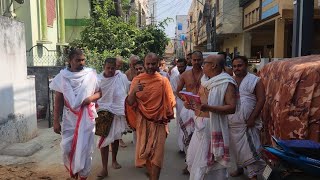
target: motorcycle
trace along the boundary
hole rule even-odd
[[[275,146],[264,146],[262,149],[262,158],[266,161],[267,165],[263,172],[263,179],[268,180],[275,180],[286,179],[291,180],[298,179],[311,180],[315,179],[320,180],[320,143],[315,142],[310,140],[280,140],[274,137],[272,137]]]

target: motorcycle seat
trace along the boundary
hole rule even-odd
[[[320,160],[320,143],[310,140],[279,140],[280,143],[285,146],[288,147],[295,152],[302,155],[319,160]]]

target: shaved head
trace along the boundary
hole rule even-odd
[[[218,68],[224,69],[224,56],[222,54],[219,54],[215,55],[209,55],[206,59],[206,61],[209,61],[215,63],[215,66],[216,64]]]
[[[140,60],[139,56],[135,55],[132,55],[131,57],[130,55],[129,62],[130,69],[134,71],[134,66],[136,62]]]
[[[148,58],[153,59],[157,59],[155,60],[159,61],[159,58],[157,54],[151,52],[147,54],[144,59]]]
[[[121,69],[123,65],[123,61],[121,57],[119,56],[117,57],[116,58],[116,68],[117,70],[121,70]]]
[[[158,70],[159,57],[158,58],[157,54],[153,53],[149,53],[145,56],[144,60],[145,60],[144,62],[144,66],[147,74],[153,74]]]
[[[129,60],[131,64],[132,61],[139,61],[140,60],[139,56],[135,55],[131,55],[133,56],[130,56]]]

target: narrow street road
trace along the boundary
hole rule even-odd
[[[189,176],[183,175],[181,170],[185,167],[184,158],[178,151],[176,136],[176,122],[172,121],[170,124],[170,133],[167,139],[165,147],[165,153],[164,166],[161,172],[160,180],[188,180]],[[145,174],[146,170],[143,168],[139,169],[134,167],[134,145],[131,143],[132,139],[132,133],[127,135],[123,136],[123,140],[125,141],[128,146],[125,148],[120,148],[118,155],[118,162],[122,165],[122,169],[115,170],[111,168],[111,152],[109,158],[109,177],[104,179],[117,180],[124,180],[128,179],[133,180],[141,180],[148,179]],[[101,160],[99,151],[95,150],[93,161],[94,163],[90,178],[91,179],[95,179],[95,177],[101,169]],[[247,178],[241,177],[237,178],[228,178],[234,180],[241,180]]]
[[[44,147],[32,156],[26,157],[20,157],[0,155],[0,179],[15,179],[19,180],[26,179],[41,179],[60,180],[68,178],[68,174],[63,165],[60,144],[61,137],[54,133],[52,129],[48,129],[46,120],[38,124],[39,128],[39,136],[30,141],[40,143]],[[117,180],[147,180],[146,171],[144,168],[139,169],[134,167],[134,154],[135,150],[134,145],[131,143],[133,135],[129,134],[122,137],[128,146],[125,148],[120,148],[118,154],[118,162],[122,165],[122,169],[115,170],[111,168],[111,152],[109,155],[109,177],[104,179]],[[170,133],[167,139],[165,147],[165,152],[164,167],[161,173],[160,180],[188,180],[188,176],[182,174],[182,170],[185,166],[184,157],[178,153],[178,149],[176,139],[176,122],[172,121],[170,124]],[[88,180],[95,180],[97,175],[101,169],[101,162],[100,151],[95,147],[94,152],[92,170]],[[243,176],[238,178],[228,178],[232,180],[245,180]]]
[[[133,137],[131,133],[127,135],[123,136],[123,140],[125,141],[128,146],[125,148],[120,148],[118,154],[118,161],[122,166],[122,168],[117,170],[112,169],[111,164],[111,154],[110,152],[109,159],[110,164],[109,169],[109,177],[105,179],[123,180],[127,179],[134,180],[139,180],[148,179],[145,173],[147,171],[143,168],[139,169],[134,167],[134,154],[135,150],[134,146],[131,142]],[[173,179],[178,180],[187,180],[188,176],[182,174],[182,170],[185,166],[184,157],[178,153],[177,143],[176,142],[175,121],[170,122],[170,134],[167,139],[165,148],[165,152],[164,167],[161,173],[160,179],[163,180]],[[90,178],[94,179],[95,175],[101,170],[101,160],[99,150],[95,150],[93,161],[94,163]]]

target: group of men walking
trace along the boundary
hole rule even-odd
[[[98,75],[94,69],[85,67],[85,57],[81,49],[71,49],[69,56],[69,65],[58,74],[50,84],[50,88],[55,90],[54,131],[62,135],[61,145],[64,164],[72,178],[86,179],[90,173],[92,156],[94,148],[94,135],[98,135],[97,147],[101,150],[102,170],[96,177],[102,179],[108,175],[108,164],[109,144],[112,152],[112,167],[116,169],[122,168],[117,161],[117,153],[122,134],[126,131],[127,125],[126,120],[134,131],[135,153],[135,167],[146,167],[149,179],[154,180],[159,179],[165,152],[165,142],[169,132],[168,124],[176,113],[178,146],[180,152],[186,153],[186,164],[185,173],[190,172],[190,179],[228,179],[227,169],[230,165],[230,153],[239,168],[229,175],[234,176],[240,175],[245,168],[249,179],[255,179],[265,165],[261,158],[258,149],[260,145],[258,133],[260,125],[259,115],[264,103],[264,88],[258,77],[247,72],[248,62],[246,58],[241,56],[234,58],[232,62],[234,74],[233,78],[225,65],[225,59],[223,55],[211,55],[204,60],[201,51],[196,51],[176,61],[170,70],[165,70],[162,66],[160,59],[155,53],[148,53],[142,62],[138,56],[130,56],[130,69],[123,74],[119,69],[120,60],[116,58],[106,58],[103,67],[103,72]],[[190,103],[179,92],[183,90],[200,96],[201,103]],[[61,126],[60,121],[61,109],[63,113]]]
[[[208,56],[205,60],[200,50],[187,55],[187,61],[179,58],[178,62],[185,61],[185,70],[188,64],[193,67],[179,73],[177,77],[171,78],[171,84],[176,96],[177,105],[176,106],[177,114],[176,118],[177,122],[178,146],[181,152],[186,152],[186,163],[187,167],[182,172],[190,175],[190,179],[194,180],[203,179],[227,179],[229,175],[227,169],[231,166],[231,162],[237,162],[237,169],[229,174],[232,176],[240,176],[246,170],[247,176],[251,179],[256,179],[257,175],[261,174],[265,166],[264,162],[260,157],[259,149],[261,146],[258,133],[261,127],[261,122],[259,116],[265,100],[264,88],[260,78],[248,72],[248,61],[246,57],[242,56],[235,57],[232,61],[232,69],[225,66],[225,57],[223,53]],[[189,104],[182,94],[178,94],[181,90],[190,92],[200,96],[201,103]]]

